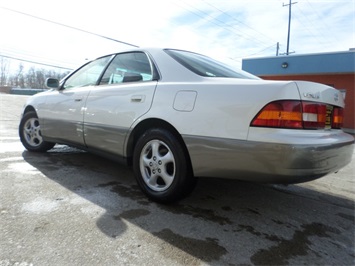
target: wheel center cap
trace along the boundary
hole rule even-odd
[[[152,168],[155,170],[157,170],[159,168],[159,164],[157,162],[153,162],[153,164]]]

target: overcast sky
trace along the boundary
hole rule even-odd
[[[74,29],[79,29],[139,46],[153,46],[186,49],[208,55],[218,60],[240,67],[243,58],[270,56],[276,55],[276,43],[280,42],[280,53],[286,53],[289,8],[282,4],[288,4],[289,0],[139,0],[102,0],[98,1],[70,0],[53,1],[47,0],[0,0],[0,55],[69,68],[75,68],[87,59],[92,59],[102,55],[120,51],[131,47]],[[355,47],[355,0],[295,0],[292,9],[290,51],[299,54],[338,51],[345,51]],[[50,20],[73,28],[69,28],[45,20]],[[11,64],[15,65],[19,62],[11,59]]]

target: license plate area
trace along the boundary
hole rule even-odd
[[[326,105],[326,114],[325,125],[325,129],[331,129],[332,122],[332,118],[333,106],[329,105]]]

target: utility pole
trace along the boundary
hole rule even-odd
[[[277,42],[276,51],[276,56],[279,56],[279,42]]]
[[[286,56],[287,55],[289,55],[289,46],[290,36],[290,32],[291,16],[291,7],[292,5],[298,3],[296,2],[291,3],[291,0],[289,0],[289,4],[283,4],[283,7],[288,6],[289,6],[289,15],[288,30],[287,46]]]

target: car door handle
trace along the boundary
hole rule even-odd
[[[131,102],[143,102],[145,98],[145,96],[143,95],[135,95],[131,97]]]
[[[78,102],[82,101],[82,98],[78,98],[73,101]]]

